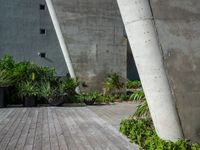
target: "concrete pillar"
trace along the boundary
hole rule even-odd
[[[51,17],[55,30],[57,36],[62,52],[64,56],[65,61],[67,65],[68,69],[69,72],[71,77],[74,78],[76,77],[75,74],[72,64],[70,57],[69,52],[67,48],[66,44],[64,40],[64,38],[62,34],[61,30],[56,14],[51,0],[46,0],[46,3]],[[57,61],[59,61],[58,59]]]
[[[174,101],[172,95],[164,68],[161,50],[159,44],[156,33],[153,19],[150,7],[148,0],[117,0],[118,4],[125,27],[132,51],[140,77],[147,100],[155,128],[157,133],[162,139],[175,141],[183,136],[177,112]]]

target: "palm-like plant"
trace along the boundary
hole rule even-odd
[[[38,84],[33,82],[26,81],[21,83],[20,82],[18,89],[19,91],[18,92],[19,96],[23,97],[30,96],[37,96],[39,92]]]
[[[4,70],[0,70],[0,87],[7,87],[11,86],[15,83],[16,79],[14,75],[12,75],[12,73],[8,71]]]
[[[119,80],[121,80],[119,74],[118,76],[115,72],[114,74],[108,75],[108,76],[104,83],[104,94],[115,92],[117,90],[118,90],[123,87],[123,83]]]
[[[49,99],[53,97],[56,97],[57,93],[57,88],[53,88],[55,87],[51,86],[51,83],[48,81],[44,82],[43,81],[40,85],[40,90],[39,95],[47,99]]]
[[[46,81],[42,81],[42,83],[40,85],[40,90],[39,94],[40,96],[45,98],[49,103],[51,105],[55,106],[59,106],[63,104],[65,102],[66,94],[63,90],[61,90],[59,82],[55,79],[54,82]]]

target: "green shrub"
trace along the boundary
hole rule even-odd
[[[16,77],[9,71],[4,70],[0,70],[0,87],[8,87],[14,85],[14,84],[16,81]]]
[[[200,149],[199,145],[195,144],[189,144],[189,142],[185,140],[179,140],[175,143],[168,141],[162,140],[156,133],[151,119],[149,110],[147,102],[145,98],[144,92],[140,90],[136,90],[131,94],[130,99],[137,101],[141,102],[140,103],[137,107],[136,111],[130,119],[123,120],[120,125],[120,132],[121,132],[129,138],[131,142],[135,142],[137,144],[142,148],[148,150],[200,150]]]
[[[150,117],[150,114],[148,104],[146,100],[144,101],[140,104],[137,106],[137,109],[133,116],[137,118],[145,117],[148,118]]]
[[[4,70],[8,71],[12,70],[15,66],[15,62],[12,56],[6,55],[0,60],[0,70]]]
[[[141,82],[136,80],[134,81],[130,80],[129,79],[126,83],[127,88],[130,89],[137,89],[142,87]]]
[[[136,91],[132,91],[134,92],[130,95],[129,100],[140,101],[146,100],[145,99],[145,95],[143,91],[144,90],[134,90]]]
[[[21,83],[20,83],[18,87],[18,94],[20,97],[31,96],[37,96],[39,92],[39,88],[37,83],[35,82],[31,82],[25,81]]]
[[[125,94],[127,93],[122,93],[120,94],[119,95],[119,99],[122,101],[128,101],[129,99],[129,95]]]
[[[199,145],[195,144],[189,144],[189,142],[185,140],[180,140],[175,143],[174,143],[170,141],[165,141],[159,138],[155,131],[154,127],[153,129],[152,121],[148,119],[144,119],[136,120],[131,118],[129,119],[123,120],[120,125],[120,132],[125,135],[129,138],[131,142],[134,142],[144,149],[149,150],[200,150],[200,149]]]
[[[110,95],[106,95],[100,94],[100,95],[97,101],[99,103],[108,103],[106,104],[113,102],[114,102],[115,98],[114,96]]]
[[[86,102],[90,103],[91,101],[91,104],[97,102],[99,100],[100,94],[96,91],[91,91],[93,92],[85,93],[81,93],[77,95],[77,100],[78,98],[79,102],[83,102],[88,103]]]
[[[46,66],[45,67],[41,67],[40,69],[40,73],[39,73],[41,78],[39,79],[44,80],[51,80],[49,81],[54,80],[55,72],[56,74],[55,68],[51,68]]]
[[[114,94],[119,90],[122,88],[123,88],[124,84],[121,80],[122,80],[120,76],[115,73],[113,74],[108,75],[105,81],[104,82],[104,95],[107,94]]]
[[[93,92],[85,93],[81,93],[76,96],[77,100],[80,102],[94,102],[99,104],[106,103],[114,102],[114,96],[108,95],[103,95],[103,94],[96,91],[91,91]]]
[[[43,97],[47,99],[54,97],[56,97],[58,89],[57,91],[57,88],[53,87],[49,81],[44,81],[42,82],[41,83],[39,88],[40,92],[39,90],[39,96]]]
[[[64,93],[71,95],[74,95],[75,93],[75,89],[79,86],[79,82],[78,78],[63,77],[61,79],[60,77],[59,84],[60,85],[58,85],[61,92]]]

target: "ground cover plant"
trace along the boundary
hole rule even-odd
[[[159,138],[155,131],[154,127],[153,127],[151,119],[147,119],[145,118],[141,119],[137,119],[129,118],[130,119],[123,120],[120,125],[120,132],[127,136],[130,140],[130,141],[135,143],[139,145],[142,148],[146,150],[200,150],[200,147],[196,144],[190,144],[188,141],[184,140],[180,140],[175,143],[174,143],[170,141],[165,141]]]
[[[200,146],[197,144],[191,144],[189,141],[185,140],[179,140],[175,143],[168,141],[162,140],[156,133],[150,114],[148,106],[143,90],[133,90],[133,92],[129,98],[135,101],[140,103],[139,104],[136,111],[130,118],[123,120],[120,124],[120,132],[125,135],[130,139],[130,142],[133,142],[137,144],[142,148],[140,149],[151,150],[200,150]],[[138,89],[138,86],[133,86],[137,88],[134,89]]]

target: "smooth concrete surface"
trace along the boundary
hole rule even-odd
[[[179,120],[177,112],[168,81],[163,63],[162,55],[157,37],[155,30],[153,19],[150,7],[148,0],[117,0],[122,17],[133,54],[135,59],[136,64],[138,71],[146,97],[150,111],[153,122],[157,133],[162,139],[167,140],[176,141],[182,137],[182,131]]]
[[[69,50],[70,57],[76,74],[83,81],[85,81],[88,86],[86,90],[102,89],[102,82],[109,73],[117,73],[126,79],[127,73],[127,40],[124,36],[124,32],[123,25],[117,4],[116,0],[52,0],[52,1],[61,30],[64,37],[65,42]]]
[[[200,0],[150,0],[153,13],[155,20],[155,25],[157,29],[159,39],[163,54],[164,62],[167,74],[174,97],[179,114],[185,138],[192,140],[194,142],[200,143],[200,74],[200,10]]]
[[[0,0],[0,59],[6,54],[10,54],[18,61],[27,60],[42,66],[46,66],[55,67],[58,75],[65,75],[69,72],[72,76],[78,75],[82,80],[87,82],[88,86],[85,90],[102,89],[102,82],[109,73],[118,73],[125,78],[134,79],[139,79],[133,58],[130,54],[130,49],[128,45],[126,35],[117,4],[115,0],[101,1],[103,0],[83,0],[79,1],[69,0],[64,1],[58,0],[54,0],[53,2],[56,12],[53,19],[51,19],[45,0],[37,0],[33,1],[29,0],[18,0],[14,1],[8,0],[6,1]],[[42,58],[38,56],[38,52],[46,52],[46,58]],[[42,35],[40,33],[40,29],[46,29],[46,34]],[[44,5],[45,10],[40,10],[40,4]],[[54,20],[54,27],[52,23]],[[58,35],[58,28],[60,32]],[[54,28],[56,22],[56,28]],[[57,37],[55,30],[57,31]]]
[[[51,19],[46,5],[44,0],[9,0],[3,1],[5,0],[0,0],[0,58],[2,58],[5,54],[9,54],[13,56],[17,61],[26,60],[33,62],[42,66],[46,66],[55,67],[58,75],[66,75],[68,71],[62,52],[60,48]],[[38,56],[38,52],[46,52],[46,58],[42,58]],[[46,29],[46,34],[40,34],[40,29]],[[45,10],[40,10],[40,4],[45,5]]]

